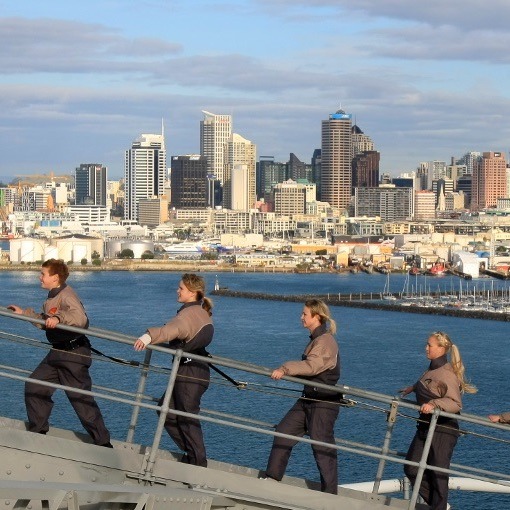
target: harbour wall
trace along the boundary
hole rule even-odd
[[[480,310],[468,310],[442,306],[432,306],[404,305],[398,302],[392,301],[378,300],[378,295],[374,293],[368,294],[328,294],[324,295],[316,294],[283,295],[238,291],[220,288],[211,292],[211,295],[238,298],[303,303],[307,300],[313,298],[321,299],[331,306],[339,306],[380,310],[387,311],[434,315],[449,316],[463,318],[504,321],[506,322],[510,321],[510,313],[503,313]]]

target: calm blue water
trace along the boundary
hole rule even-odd
[[[447,331],[461,350],[469,379],[480,388],[478,394],[464,396],[465,412],[484,415],[510,409],[508,323],[333,307],[332,312],[338,326],[337,336],[342,353],[342,384],[394,395],[399,388],[414,382],[427,366],[424,347],[428,334],[436,330]],[[300,325],[301,304],[216,297],[214,301],[215,339],[210,349],[213,354],[238,359],[272,368],[289,359],[299,359],[307,340],[307,332]],[[138,336],[149,326],[163,324],[177,309],[175,291],[180,275],[172,273],[100,272],[72,272],[69,282],[78,292],[89,314],[92,326],[119,331]],[[386,278],[380,274],[337,275],[323,274],[305,275],[261,273],[219,273],[220,285],[238,290],[292,294],[382,292]],[[294,399],[257,391],[239,391],[216,380],[204,397],[202,407],[240,414],[276,424]],[[205,423],[204,428],[209,457],[264,469],[270,447],[270,439]],[[384,437],[385,414],[361,407],[341,410],[335,436],[380,446]],[[506,472],[510,445],[467,436],[460,439],[454,455],[454,461]],[[3,306],[13,303],[39,309],[46,293],[39,286],[36,272],[0,273]],[[95,384],[108,386],[113,380],[125,390],[135,391],[137,383],[137,370],[96,361],[91,369]],[[508,507],[510,496],[451,492],[450,500],[453,508],[494,510]],[[373,479],[376,469],[374,461],[340,453],[340,483],[348,483]],[[27,353],[25,347],[11,345],[2,341],[2,363],[33,369],[45,353],[36,348]],[[309,445],[297,445],[291,459],[287,474],[317,479],[317,472]],[[102,401],[101,406],[114,438],[125,439],[130,411],[119,404]],[[3,382],[2,414],[18,418],[25,418],[21,384]],[[82,429],[64,397],[58,394],[52,420],[55,425]],[[422,277],[409,283],[423,292],[425,287],[433,291],[458,289],[460,281],[456,278],[426,279]],[[398,419],[392,447],[401,451],[406,451],[415,428],[412,420]],[[142,360],[144,356],[125,346],[94,339],[95,348],[129,359]],[[0,330],[16,332],[32,338],[43,338],[42,334],[30,325],[0,317]],[[145,443],[157,420],[152,412],[142,411],[135,441]],[[236,373],[226,369],[233,376],[259,384],[284,388],[286,383],[275,383],[268,378]],[[156,374],[149,379],[147,393],[159,397],[166,384],[164,376]],[[464,291],[477,285],[479,289],[505,288],[506,282],[479,281],[462,283]],[[405,281],[404,275],[391,275],[391,292],[403,290]],[[392,465],[385,473],[386,478],[401,476],[401,468]],[[154,363],[169,367],[169,360],[158,353],[153,359]],[[213,288],[215,274],[204,274],[209,288]],[[174,450],[173,443],[165,436],[162,446]],[[494,434],[510,442],[510,433]]]

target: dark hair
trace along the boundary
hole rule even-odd
[[[69,275],[69,271],[68,267],[62,259],[57,259],[51,258],[42,263],[42,268],[48,268],[49,275],[58,275],[59,283],[61,285],[66,282]]]
[[[207,311],[210,316],[212,315],[213,304],[211,299],[205,297],[205,281],[202,277],[197,275],[193,273],[187,273],[182,276],[181,280],[188,290],[192,292],[196,292],[198,301],[202,301],[202,308]]]

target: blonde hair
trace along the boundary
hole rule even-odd
[[[197,296],[197,300],[202,302],[202,308],[208,312],[209,316],[213,315],[212,314],[212,310],[213,306],[212,300],[205,296],[205,282],[204,278],[193,273],[185,273],[181,279],[183,283],[190,292],[196,292]]]
[[[449,336],[446,333],[439,331],[431,333],[430,337],[437,339],[438,345],[444,348],[446,353],[451,352],[451,358],[450,362],[452,366],[453,370],[460,382],[461,392],[470,393],[475,393],[478,391],[476,387],[468,382],[465,377],[465,368],[463,364],[459,349],[451,340]]]
[[[304,306],[310,310],[312,317],[318,315],[320,319],[321,324],[325,324],[329,321],[329,327],[328,329],[331,334],[335,334],[336,330],[336,323],[331,317],[330,311],[328,307],[325,302],[319,299],[310,299],[305,302]]]

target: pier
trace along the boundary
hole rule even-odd
[[[504,321],[510,321],[510,313],[476,309],[472,310],[440,305],[431,305],[423,306],[403,299],[402,294],[390,294],[396,299],[392,300],[385,300],[379,293],[323,294],[310,294],[288,295],[247,292],[220,288],[211,292],[211,295],[238,298],[303,303],[312,297],[321,299],[331,306],[340,306],[388,311],[447,316],[476,319]],[[441,294],[431,293],[430,298],[439,298]],[[500,291],[494,291],[494,295],[498,295]]]

